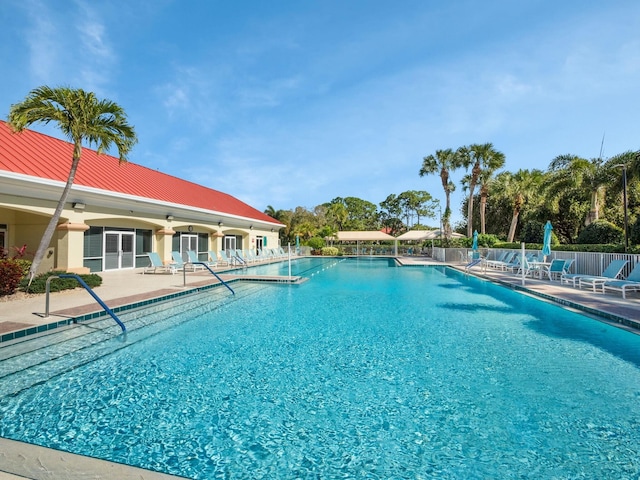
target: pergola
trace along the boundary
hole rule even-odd
[[[340,242],[356,242],[357,253],[360,251],[360,242],[392,241],[394,242],[394,255],[397,255],[397,239],[394,237],[381,231],[341,231],[336,233],[336,240]]]

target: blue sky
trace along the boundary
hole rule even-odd
[[[438,176],[418,177],[423,157],[440,149],[489,142],[506,155],[506,169],[545,168],[556,155],[570,153],[589,158],[599,157],[603,135],[605,157],[640,148],[640,1],[541,0],[517,1],[348,0],[237,0],[153,0],[139,1],[3,0],[0,4],[0,108],[5,119],[11,105],[20,101],[39,85],[80,87],[121,104],[140,138],[129,160],[231,194],[263,211],[269,204],[277,209],[310,208],[339,196],[354,196],[378,204],[390,194],[423,189],[445,201]],[[461,187],[452,195],[453,221],[460,220]],[[37,127],[40,132],[61,136],[49,127]],[[453,173],[456,184],[465,173]]]

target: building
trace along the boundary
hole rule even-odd
[[[57,229],[40,268],[41,272],[53,269],[77,273],[97,272],[144,267],[150,264],[146,252],[156,251],[166,263],[170,261],[172,251],[195,250],[201,260],[207,260],[207,252],[231,249],[255,250],[278,246],[278,231],[285,225],[230,195],[129,162],[121,164],[117,158],[84,148],[73,186],[61,216]],[[12,132],[7,123],[0,121],[0,247],[27,245],[27,252],[34,253],[58,203],[67,180],[72,158],[73,144],[29,130],[17,134]]]

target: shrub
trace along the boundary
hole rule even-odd
[[[23,267],[19,261],[15,259],[2,259],[0,262],[0,296],[11,295],[15,293],[24,275],[23,271]]]
[[[339,252],[338,248],[334,247],[324,247],[321,249],[323,257],[324,256],[336,256],[340,253]]]
[[[29,293],[44,293],[46,290],[46,282],[49,277],[67,273],[63,271],[51,271],[36,276],[28,288]],[[74,289],[80,286],[79,282],[74,278],[60,278],[50,282],[50,291],[54,292],[58,291]],[[89,287],[94,288],[102,284],[102,279],[99,275],[93,274],[86,275],[79,275]],[[25,291],[27,290],[28,278],[24,278],[20,284],[20,288]]]
[[[582,244],[615,244],[623,242],[624,234],[623,230],[610,222],[606,220],[597,220],[583,229],[578,236],[577,243]]]
[[[318,250],[323,249],[321,248],[325,246],[325,241],[323,238],[317,237],[312,237],[306,242],[308,246],[309,246],[314,250]]]
[[[635,222],[630,226],[629,239],[630,243],[635,245],[640,244],[640,215]]]

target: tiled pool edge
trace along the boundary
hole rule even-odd
[[[56,321],[3,334],[0,338],[0,347],[5,343],[23,339],[31,335],[42,334],[63,327],[108,316],[105,310],[100,309],[89,313]],[[111,308],[114,313],[123,312],[152,305],[158,303],[198,293],[204,291],[225,286],[221,283],[199,286],[194,286],[188,290],[178,291],[174,293],[150,298],[136,302]],[[236,279],[227,280],[226,283],[234,283],[243,279]]]
[[[463,271],[452,266],[446,266],[462,274],[467,274],[518,291],[543,299],[547,301],[585,313],[593,317],[597,320],[606,320],[608,323],[622,325],[629,328],[636,334],[640,334],[640,322],[626,317],[609,312],[604,311],[552,295],[533,290],[525,286],[480,274],[477,272]]]

